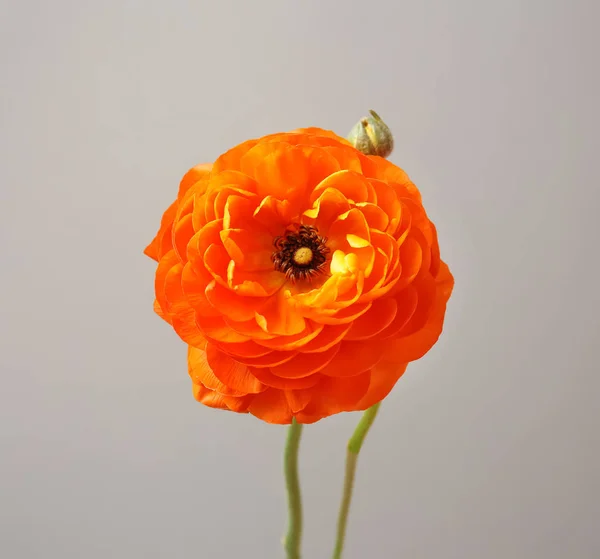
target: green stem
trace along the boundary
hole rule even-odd
[[[380,406],[380,402],[365,411],[354,432],[348,443],[344,484],[343,496],[339,511],[336,544],[332,559],[341,559],[344,545],[347,523],[351,502],[358,456],[366,436],[370,428],[374,421]]]
[[[300,559],[300,547],[302,531],[302,507],[298,471],[298,451],[303,425],[297,423],[294,417],[289,427],[284,456],[284,467],[287,491],[288,493],[288,508],[289,512],[288,529],[287,534],[284,540],[284,545],[288,559]]]

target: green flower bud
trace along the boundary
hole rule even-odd
[[[385,158],[392,153],[394,144],[392,134],[389,128],[375,111],[369,110],[370,115],[361,119],[354,127],[351,131],[347,139],[358,150],[367,155],[377,155]]]

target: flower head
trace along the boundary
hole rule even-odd
[[[436,230],[422,206],[420,193],[405,172],[381,157],[363,155],[347,141],[326,130],[310,128],[244,142],[219,157],[213,165],[201,165],[190,170],[182,179],[177,199],[165,212],[157,235],[144,252],[157,261],[155,309],[188,345],[188,366],[196,399],[208,406],[252,414],[270,423],[313,422],[338,412],[364,410],[386,397],[409,363],[422,357],[439,338],[454,279],[440,257]]]

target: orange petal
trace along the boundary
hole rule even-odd
[[[390,221],[387,227],[389,227],[390,223],[395,219],[396,227],[401,213],[401,205],[396,192],[393,187],[386,183],[386,182],[374,179],[369,179],[369,183],[375,192],[377,200],[377,204],[388,217]],[[392,230],[390,234],[394,234]]]
[[[339,350],[331,362],[319,372],[325,375],[335,377],[349,377],[358,375],[368,370],[376,364],[382,357],[383,353],[384,343],[380,340],[356,341],[344,341],[341,342]]]
[[[362,276],[363,279],[371,275],[375,261],[375,250],[371,245],[357,248],[353,247],[344,255],[343,265],[339,267],[340,261],[335,262],[333,257],[332,260],[331,269],[332,273],[348,273]],[[336,251],[333,256],[339,258],[340,251]],[[350,241],[351,234],[347,238]],[[355,281],[354,286],[359,282]],[[338,269],[334,268],[338,265]],[[362,292],[362,284],[361,289]]]
[[[402,245],[410,231],[412,226],[412,217],[409,206],[411,200],[405,199],[399,199],[401,209],[398,217],[393,225],[388,226],[386,232],[396,238],[398,246]]]
[[[209,196],[205,190],[194,194],[192,214],[192,223],[195,231],[199,231],[203,227],[215,219],[214,212],[211,205]]]
[[[454,278],[449,269],[447,265],[442,261],[440,261],[439,270],[435,280],[439,290],[440,296],[447,300],[450,296],[453,290],[454,284]]]
[[[406,195],[420,202],[420,194],[418,190],[410,180],[406,172],[387,160],[376,156],[364,156],[361,158],[362,170],[365,176],[394,184],[401,191],[402,195]]]
[[[345,339],[349,341],[352,340],[363,340],[375,337],[389,326],[393,322],[398,310],[397,302],[394,298],[375,299],[368,312],[367,312],[353,322],[352,326]]]
[[[169,323],[171,322],[169,317],[167,315],[162,309],[158,301],[155,298],[154,302],[153,307],[154,312],[164,320],[168,322]]]
[[[195,384],[202,384],[207,388],[218,392],[225,395],[240,396],[246,393],[234,390],[222,383],[214,374],[206,362],[206,350],[205,352],[206,343],[203,349],[188,346],[188,370],[190,377]]]
[[[282,363],[276,366],[271,366],[270,371],[275,375],[282,378],[289,379],[303,378],[314,374],[325,368],[332,360],[340,349],[340,345],[335,345],[330,348],[322,352],[314,353],[298,353],[293,358]]]
[[[368,311],[371,305],[370,301],[365,303],[356,303],[345,308],[336,311],[332,314],[328,315],[321,313],[317,310],[309,311],[308,309],[305,313],[305,316],[323,325],[334,325],[347,324],[356,319],[363,314]]]
[[[256,228],[253,218],[253,215],[257,206],[257,200],[252,200],[242,196],[234,195],[229,195],[224,207],[223,222],[223,229],[247,229],[252,230]]]
[[[345,411],[353,410],[357,404],[366,394],[370,383],[371,372],[367,371],[359,375],[347,378],[336,378],[330,377],[325,379],[315,387],[304,390],[304,394],[295,396],[299,399],[302,397],[309,400],[308,404],[296,416],[297,421],[303,423],[310,423],[327,416]]]
[[[287,295],[285,290],[283,288],[270,298],[260,311],[256,312],[256,320],[259,326],[266,332],[277,335],[294,335],[303,332],[306,326],[303,316],[299,313],[293,300]]]
[[[399,250],[399,246],[395,239],[390,234],[381,232],[374,230],[370,231],[372,245],[384,253],[389,262],[392,262],[398,258]]]
[[[240,360],[239,358],[254,358],[263,356],[272,353],[270,349],[262,347],[250,339],[249,341],[240,343],[231,343],[213,342],[223,351],[229,354],[233,359]]]
[[[227,272],[227,284],[230,289],[234,290],[237,294],[250,297],[267,297],[274,296],[282,287],[287,281],[286,275],[273,269],[264,270],[255,272],[242,270],[235,262],[231,260],[228,265]]]
[[[431,245],[431,263],[430,270],[433,277],[437,276],[440,270],[440,251],[438,241],[437,232],[434,224],[431,222],[431,226],[433,233],[433,241]]]
[[[362,203],[357,205],[358,209],[362,212],[370,228],[384,232],[389,224],[390,220],[388,214],[377,205],[370,203]]]
[[[353,204],[361,202],[368,202],[370,197],[369,194],[372,190],[368,181],[361,174],[351,171],[343,170],[332,174],[323,180],[314,190],[311,194],[310,199],[311,205],[322,193],[322,192],[329,188],[339,191],[348,200]]]
[[[230,260],[229,256],[221,244],[211,244],[204,254],[204,264],[206,268],[217,282],[227,287],[227,282],[228,268]]]
[[[187,260],[187,246],[195,233],[192,222],[192,214],[187,214],[174,224],[172,235],[173,239],[173,246],[179,258],[183,261]]]
[[[226,404],[229,410],[239,413],[248,413],[248,407],[254,398],[256,396],[251,394],[246,396],[232,396],[224,395],[223,398],[224,403]]]
[[[264,331],[257,323],[255,317],[247,321],[235,321],[227,317],[223,317],[226,324],[234,331],[246,337],[246,339],[251,339],[262,344],[263,341],[268,341],[276,337],[275,335]]]
[[[347,251],[347,236],[351,234],[353,239],[359,239],[365,242],[361,246],[366,246],[370,244],[371,238],[368,224],[363,214],[358,209],[354,208],[339,216],[332,224],[329,230],[327,246],[333,251],[339,249]]]
[[[311,208],[304,211],[303,216],[303,223],[316,227],[321,235],[327,237],[329,233],[329,229],[332,223],[341,215],[349,211],[351,207],[350,204],[343,194],[334,188],[326,188],[320,192],[319,197],[314,200]]]
[[[172,268],[176,266],[180,266],[181,264],[174,250],[171,250],[159,261],[155,276],[155,289],[156,299],[161,309],[167,314],[169,314],[169,303],[166,297],[165,290],[166,279]]]
[[[240,397],[224,395],[215,391],[213,391],[201,384],[197,384],[193,383],[193,393],[196,400],[209,407],[233,411],[240,413],[248,413],[248,406],[254,397],[253,395],[243,396]]]
[[[264,230],[269,232],[273,238],[283,234],[286,228],[290,223],[293,217],[291,213],[290,203],[286,200],[279,200],[272,196],[266,196],[255,210],[253,216],[255,220]]]
[[[322,394],[334,400],[341,409],[345,411],[352,408],[367,391],[370,384],[371,371],[367,371],[359,375],[348,378],[341,377],[329,378],[323,382],[322,389]]]
[[[303,293],[297,293],[294,297],[295,302],[303,307],[327,308],[335,302],[338,296],[340,284],[355,283],[356,281],[354,277],[346,277],[336,274],[326,279],[320,286]]]
[[[327,350],[342,340],[351,327],[351,324],[342,324],[338,325],[326,325],[316,337],[302,346],[302,353],[322,352]]]
[[[147,246],[144,252],[146,255],[157,261],[166,253],[173,248],[172,244],[171,233],[172,226],[178,211],[179,203],[190,187],[209,174],[212,166],[211,164],[201,164],[189,170],[180,182],[178,197],[169,207],[162,216],[161,223],[159,230],[152,242]]]
[[[269,339],[263,339],[257,340],[257,343],[266,347],[279,350],[294,350],[303,347],[317,337],[324,327],[322,324],[318,324],[310,320],[305,320],[305,327],[303,331],[293,335],[276,336]]]
[[[183,267],[181,263],[179,263],[170,269],[165,278],[164,292],[166,304],[165,309],[171,315],[191,312],[193,310],[190,306],[189,302],[185,296],[182,287],[182,273]]]
[[[191,188],[179,199],[179,203],[175,219],[175,223],[180,220],[187,215],[192,213],[194,208],[194,201],[197,193],[205,190],[203,185],[207,182],[203,181],[195,185]]]
[[[190,305],[189,300],[183,289],[183,285],[182,280],[185,267],[181,268],[181,263],[178,266],[170,270],[165,279],[163,293],[157,292],[157,297],[164,311],[177,334],[187,343],[194,346],[200,346],[204,341],[204,336],[202,332],[198,327],[196,320],[196,312]]]
[[[178,199],[182,198],[187,191],[195,184],[201,180],[207,178],[211,171],[212,167],[212,163],[207,163],[203,164],[200,164],[190,169],[183,177],[179,186]]]
[[[378,248],[374,251],[372,271],[369,277],[365,278],[363,288],[363,293],[360,298],[360,302],[367,302],[384,295],[384,290],[381,289],[388,278],[388,266],[389,262],[383,251]],[[389,285],[390,289],[393,285]]]
[[[410,221],[409,225],[411,230],[416,228],[422,231],[425,236],[427,245],[431,244],[433,239],[431,227],[431,223],[421,203],[409,198],[399,198],[402,206],[403,220],[402,227],[405,223],[404,217],[408,214],[410,217]]]
[[[206,406],[218,409],[229,409],[224,401],[224,396],[214,391],[207,388],[201,384],[192,383],[193,394],[195,399]]]
[[[401,289],[410,284],[415,278],[419,272],[423,261],[423,251],[420,244],[411,237],[408,237],[400,248],[399,256],[402,270],[401,276],[396,286],[396,289]]]
[[[226,203],[230,195],[238,195],[247,198],[256,198],[256,181],[250,177],[238,171],[224,171],[216,175],[212,174],[210,181],[210,188],[215,195],[210,197],[212,201],[214,214],[219,218],[224,217]]]
[[[247,410],[253,415],[266,422],[276,424],[287,424],[291,423],[292,417],[292,412],[283,391],[271,388],[254,397]]]
[[[362,173],[361,154],[356,149],[343,146],[332,145],[324,148],[323,149],[337,160],[341,168],[341,169],[348,170],[358,173]]]
[[[144,253],[145,254],[156,261],[158,261],[168,252],[172,249],[171,229],[175,216],[177,212],[178,202],[174,201],[168,208],[162,216],[160,228],[154,238],[149,245],[145,248]]]
[[[350,307],[356,303],[362,294],[364,285],[364,276],[363,272],[359,270],[355,276],[342,278],[339,284],[339,289],[336,300],[332,307],[338,309],[346,308]]]
[[[273,350],[261,356],[255,357],[238,357],[237,360],[253,368],[266,368],[275,367],[293,359],[297,354],[297,352],[291,351],[279,351]]]
[[[395,385],[398,380],[406,370],[407,364],[383,360],[371,369],[371,375],[370,384],[366,393],[358,403],[354,407],[355,410],[365,410],[384,399],[389,393]]]
[[[227,342],[236,343],[245,342],[249,340],[249,337],[238,332],[231,327],[221,316],[207,317],[196,314],[196,323],[205,336],[218,342],[229,343]]]
[[[295,414],[296,421],[301,424],[307,425],[308,424],[312,424],[332,414],[333,413],[325,413],[320,415],[316,415],[313,413],[307,413],[305,408],[304,409]]]
[[[402,183],[389,180],[387,182],[392,186],[393,186],[397,193],[399,198],[409,198],[415,201],[415,203],[421,204],[421,196],[419,191],[416,186],[412,181],[408,180]]]
[[[206,366],[210,368],[214,374],[223,384],[236,391],[248,394],[251,393],[257,393],[263,390],[263,386],[250,372],[247,366],[237,362],[220,350],[214,345],[209,343],[206,347]]]
[[[246,297],[240,296],[233,292],[229,289],[222,286],[214,280],[206,287],[205,294],[207,299],[212,306],[220,313],[232,320],[238,322],[242,322],[250,320],[254,318],[256,312],[258,312],[267,304],[268,298],[250,297]]]
[[[234,170],[241,171],[241,160],[248,151],[258,143],[258,140],[253,139],[244,142],[226,152],[215,161],[212,171],[215,175],[221,172]]]
[[[416,276],[430,275],[433,277],[430,270],[431,266],[431,247],[427,241],[422,231],[418,229],[413,228],[407,241],[412,240],[420,246],[421,252],[421,256],[420,265]],[[401,248],[401,254],[402,252],[402,246]]]
[[[294,415],[298,414],[301,411],[310,403],[311,399],[311,395],[308,391],[304,390],[284,390],[285,395],[289,406],[291,410]]]
[[[302,207],[307,205],[309,176],[308,166],[306,157],[301,149],[280,143],[261,143],[252,148],[241,160],[242,171],[256,179],[258,195],[262,198],[270,195],[280,200],[288,200],[290,204],[293,215],[299,214]]]
[[[189,241],[187,247],[187,257],[195,268],[200,267],[205,268],[204,261],[204,255],[209,246],[213,244],[221,244],[220,235],[222,228],[222,220],[216,220],[205,225],[198,231],[194,235]]]
[[[217,316],[219,313],[209,301],[206,296],[205,292],[207,287],[210,283],[215,281],[210,273],[208,273],[204,267],[198,267],[195,269],[189,261],[183,268],[181,276],[181,283],[184,294],[190,305],[199,315],[208,317],[213,316]]]
[[[307,183],[309,190],[314,189],[320,183],[329,176],[340,171],[340,165],[336,158],[325,150],[318,148],[305,146],[301,149],[307,161],[308,174],[309,174]]]
[[[253,368],[252,373],[261,383],[267,386],[280,389],[304,389],[314,386],[320,382],[324,377],[318,373],[316,374],[301,378],[285,378],[274,375],[269,368]]]
[[[397,336],[405,327],[414,314],[418,304],[418,292],[414,286],[409,286],[398,294],[395,297],[397,307],[395,316],[393,320],[384,330],[379,333],[379,337],[383,339]]]
[[[271,235],[258,231],[239,229],[226,229],[220,232],[220,236],[224,247],[231,258],[241,270],[249,272],[268,270],[273,270],[273,263],[271,257],[274,251],[273,238]]]
[[[447,298],[438,292],[432,307],[428,311],[424,325],[420,325],[419,306],[415,314],[415,321],[410,321],[405,328],[405,330],[413,330],[406,336],[402,330],[399,338],[389,340],[390,351],[393,351],[396,358],[408,362],[419,359],[427,353],[437,341],[442,331],[447,301]],[[417,325],[422,326],[417,329]]]
[[[171,320],[173,328],[182,340],[191,346],[200,347],[206,340],[205,334],[198,326],[194,319],[194,314],[180,314],[178,315],[172,315]]]
[[[415,289],[418,301],[415,309],[410,319],[401,331],[397,334],[401,336],[406,336],[420,330],[428,320],[437,298],[437,287],[434,279],[430,277],[423,277],[415,281],[412,285]]]

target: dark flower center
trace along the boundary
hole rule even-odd
[[[327,239],[319,235],[317,229],[311,226],[297,225],[288,230],[285,235],[275,238],[274,242],[275,252],[271,255],[275,270],[282,272],[293,281],[305,279],[310,279],[324,271],[329,249],[326,245]]]

